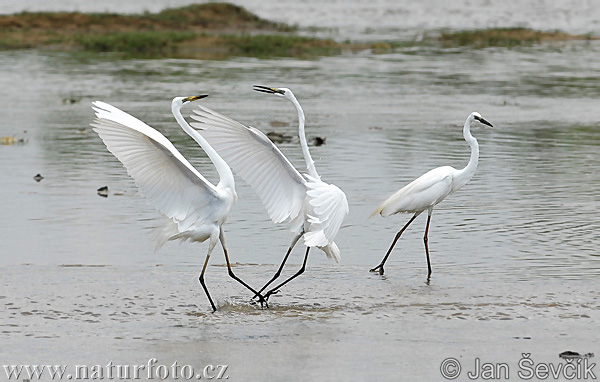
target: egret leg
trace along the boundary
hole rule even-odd
[[[280,288],[289,282],[302,274],[305,270],[306,265],[308,256],[311,247],[307,247],[307,248],[303,262],[302,266],[299,270],[299,271],[289,278],[274,288],[267,292],[264,296],[264,297],[267,301],[269,297],[270,297],[270,295],[278,293]]]
[[[423,240],[424,240],[424,244],[426,253],[428,269],[428,275],[427,279],[429,280],[430,277],[432,272],[430,261],[429,251],[428,244],[428,234],[430,223],[431,218],[431,214],[428,214],[427,225],[426,223],[426,228]]]
[[[384,265],[388,258],[397,241],[398,241],[402,234],[407,228],[416,218],[420,213],[416,213],[405,225],[396,235],[392,243],[383,259],[379,265],[374,268],[371,269],[370,272],[376,272],[378,271],[382,276],[384,273]]]
[[[302,232],[294,237],[286,254],[282,262],[277,271],[271,279],[264,285],[263,286],[253,298],[257,297],[257,295],[267,288],[270,284],[280,277],[283,268],[292,250],[298,241],[302,236],[303,236],[304,232],[303,230]]]
[[[221,230],[220,236],[219,236],[224,253],[228,269],[228,273],[230,277],[231,277],[237,281],[256,295],[254,296],[258,296],[261,306],[266,305],[268,309],[268,303],[262,295],[234,274],[233,270],[232,270],[227,250],[225,245],[224,236]]]
[[[217,310],[215,305],[209,293],[204,281],[204,276],[210,256],[210,252],[212,252],[212,248],[211,248],[208,253],[205,260],[204,265],[201,272],[199,277],[199,281],[205,292],[206,296],[207,296],[213,310],[213,313]]]

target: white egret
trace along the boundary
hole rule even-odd
[[[292,276],[263,295],[265,299],[305,271],[308,255],[311,247],[318,247],[330,258],[340,261],[340,250],[333,240],[338,232],[343,220],[348,212],[348,204],[344,192],[334,185],[321,181],[309,152],[304,129],[305,119],[303,111],[292,91],[286,88],[272,88],[255,85],[254,90],[274,94],[290,101],[295,107],[298,113],[300,142],[308,173],[302,176],[269,138],[256,128],[249,127],[200,105],[191,117],[201,123],[191,123],[207,140],[227,162],[257,193],[273,222],[278,223],[288,222],[294,236],[280,266],[274,276],[259,290],[259,294],[278,278],[292,250],[302,236],[307,247],[301,268]]]
[[[219,183],[215,186],[206,180],[183,156],[164,135],[140,120],[113,106],[100,101],[92,102],[96,118],[91,124],[112,154],[122,162],[128,173],[134,180],[139,190],[160,213],[168,218],[168,224],[163,231],[164,241],[179,239],[183,241],[202,242],[209,239],[209,247],[199,279],[213,310],[217,310],[205,284],[204,276],[210,256],[217,242],[221,242],[230,276],[260,297],[261,304],[265,301],[260,294],[240,279],[233,273],[225,243],[223,227],[231,209],[237,199],[233,174],[227,164],[199,133],[190,127],[179,111],[185,103],[206,97],[206,95],[186,97],[175,97],[172,102],[172,113],[184,131],[188,134],[201,146],[215,166],[220,178]]]
[[[480,113],[474,112],[467,117],[464,125],[463,134],[465,140],[471,149],[470,160],[465,168],[458,170],[450,166],[442,166],[429,171],[402,188],[380,204],[371,216],[378,214],[385,217],[398,213],[415,213],[412,217],[396,235],[384,258],[378,266],[369,271],[384,274],[384,265],[397,241],[410,224],[424,211],[428,210],[428,215],[424,237],[424,242],[427,259],[428,271],[428,280],[432,274],[428,245],[428,232],[433,208],[448,196],[462,187],[472,178],[476,171],[479,155],[479,146],[477,140],[472,136],[470,131],[471,123],[475,120],[492,127],[491,123],[481,117]]]

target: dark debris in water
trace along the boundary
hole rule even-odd
[[[309,144],[313,145],[314,146],[320,146],[324,144],[326,144],[326,137],[321,137],[317,136],[311,138]]]
[[[76,104],[77,103],[81,102],[81,97],[66,97],[62,99],[63,104],[68,105]]]
[[[97,192],[99,196],[106,197],[104,198],[108,197],[108,186],[105,186],[98,188]]]
[[[45,178],[40,174],[39,173],[37,174],[32,178],[37,182],[41,182],[40,181]]]
[[[581,354],[577,352],[571,351],[565,351],[559,354],[559,358],[566,359],[566,360],[577,359],[591,358],[594,357],[594,353],[591,353]]]

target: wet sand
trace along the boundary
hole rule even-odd
[[[212,314],[199,285],[195,284],[190,267],[148,266],[144,267],[15,265],[2,268],[5,275],[1,302],[4,307],[1,335],[7,340],[20,338],[17,346],[22,351],[3,354],[3,364],[36,363],[82,365],[145,365],[154,357],[159,365],[190,365],[197,371],[208,365],[228,365],[229,380],[268,379],[306,380],[337,380],[353,376],[362,379],[440,379],[440,365],[445,358],[454,357],[462,363],[465,372],[473,370],[476,357],[484,362],[509,363],[516,374],[522,352],[530,352],[535,362],[559,363],[558,354],[566,350],[592,351],[595,347],[599,300],[593,284],[578,282],[522,282],[499,289],[480,275],[463,272],[439,270],[428,286],[419,269],[389,269],[389,276],[370,275],[363,267],[312,266],[306,275],[280,294],[272,296],[269,310],[248,303],[248,294],[227,276],[223,266],[210,267],[207,281],[220,310]],[[265,265],[237,265],[235,270],[250,282],[261,278],[270,267]],[[465,288],[463,280],[467,277],[476,288]]]

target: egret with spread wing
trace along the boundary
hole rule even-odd
[[[215,166],[220,178],[219,182],[216,186],[207,181],[183,156],[164,135],[140,120],[109,104],[100,101],[92,102],[96,118],[91,124],[112,154],[122,162],[128,173],[134,180],[139,190],[158,211],[168,218],[168,224],[163,231],[165,240],[185,240],[201,242],[209,239],[209,247],[199,279],[213,310],[217,310],[205,284],[204,276],[210,256],[217,242],[221,242],[227,264],[229,275],[258,296],[262,305],[265,301],[262,296],[233,273],[225,243],[223,226],[233,205],[237,200],[233,175],[228,165],[206,141],[203,137],[190,127],[179,111],[185,103],[207,97],[202,96],[177,97],[172,100],[172,112],[182,129],[194,139],[204,150]]]
[[[334,185],[325,183],[321,180],[310,155],[304,130],[305,119],[303,111],[293,93],[287,88],[272,88],[255,85],[254,90],[276,95],[288,100],[294,105],[298,113],[300,142],[308,173],[302,176],[276,146],[258,129],[249,127],[200,105],[191,117],[199,122],[190,124],[197,129],[227,162],[256,192],[274,223],[288,222],[294,236],[281,264],[274,276],[259,290],[259,294],[278,278],[293,248],[302,236],[307,247],[301,268],[292,276],[263,295],[265,299],[305,271],[308,255],[311,247],[318,247],[330,258],[340,261],[340,251],[334,240],[348,211],[348,204],[344,192]]]
[[[464,124],[463,135],[465,140],[471,149],[470,160],[465,168],[458,170],[450,166],[444,166],[433,169],[416,179],[392,195],[377,208],[372,215],[379,214],[385,217],[398,213],[414,213],[412,217],[397,234],[382,261],[378,266],[369,271],[384,274],[384,265],[397,241],[410,224],[424,211],[428,210],[428,215],[424,237],[424,242],[428,268],[428,280],[432,274],[428,245],[428,232],[433,208],[448,196],[464,186],[474,175],[478,164],[479,148],[477,140],[471,134],[470,129],[472,121],[478,121],[490,127],[494,127],[478,113],[474,112],[469,115]]]

